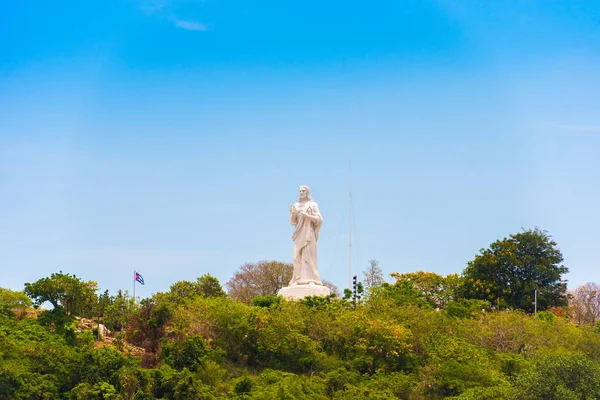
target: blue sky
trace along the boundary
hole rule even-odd
[[[570,287],[600,279],[598,256],[600,209],[600,3],[596,1],[417,1],[337,2],[108,0],[104,2],[13,2],[3,5],[0,24],[0,286],[15,289],[59,270],[97,281],[103,290],[131,289],[134,268],[144,276],[147,285],[136,289],[142,298],[166,289],[176,281],[211,273],[224,284],[243,263],[269,259],[292,261],[292,228],[287,221],[289,202],[296,199],[299,184],[309,185],[325,219],[319,242],[321,276],[342,288],[347,286],[350,164],[352,168],[355,273],[365,269],[369,258],[378,259],[385,273],[425,270],[444,274],[460,272],[479,250],[504,236],[537,226],[550,232],[564,253]]]

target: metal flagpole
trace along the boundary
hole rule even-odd
[[[135,293],[136,274],[136,272],[134,269],[133,289],[133,297],[134,303],[136,302]]]

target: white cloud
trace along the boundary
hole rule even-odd
[[[157,16],[172,21],[176,27],[186,30],[193,31],[204,31],[209,30],[207,26],[198,22],[178,18],[171,10],[174,0],[138,0],[141,9],[144,14],[148,16]]]
[[[207,26],[197,22],[178,19],[174,20],[176,26],[183,29],[187,30],[196,31],[205,31],[209,28]]]

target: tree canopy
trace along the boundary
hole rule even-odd
[[[83,281],[76,276],[61,271],[58,273],[54,273],[49,277],[42,278],[35,282],[31,283],[25,283],[25,292],[38,306],[47,301],[50,302],[55,309],[62,308],[67,315],[80,316],[90,316],[96,306],[97,300],[96,291],[98,287],[97,283],[93,281]]]
[[[550,307],[566,305],[566,283],[562,276],[568,272],[568,268],[562,265],[563,255],[549,234],[545,231],[536,228],[531,230],[527,230],[511,235],[507,238],[493,242],[487,249],[481,249],[479,254],[471,261],[463,271],[464,281],[464,297],[487,300],[494,305],[502,307],[510,307],[530,312],[534,311],[534,294],[537,287],[538,293],[538,310],[543,310]]]
[[[375,259],[368,259],[369,267],[363,272],[364,278],[364,285],[367,291],[367,292],[371,292],[375,288],[383,284],[385,281],[382,270],[379,266],[379,261]]]
[[[0,313],[7,315],[16,316],[18,313],[21,318],[26,311],[26,309],[32,305],[32,302],[28,296],[24,292],[20,291],[15,291],[7,289],[0,288]]]
[[[228,293],[231,298],[250,304],[254,297],[268,295],[276,295],[279,290],[288,284],[292,277],[293,268],[292,264],[275,261],[261,261],[254,263],[245,263],[240,268],[226,284]]]
[[[179,281],[171,285],[170,290],[167,294],[172,297],[172,299],[178,302],[182,302],[187,299],[191,299],[195,297],[222,297],[227,295],[223,290],[218,280],[210,274],[205,274],[197,278],[196,282],[188,281]]]
[[[462,283],[461,277],[457,274],[450,274],[446,276],[441,275],[431,272],[417,271],[401,274],[395,273],[391,275],[399,282],[406,282],[412,286],[416,291],[422,295],[425,300],[429,302],[432,307],[437,308],[443,308],[450,302],[458,298],[458,291]]]

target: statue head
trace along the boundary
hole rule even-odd
[[[312,201],[312,198],[310,194],[310,189],[308,186],[304,185],[301,185],[299,189],[299,201]]]

